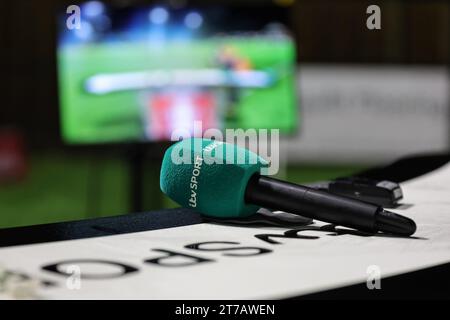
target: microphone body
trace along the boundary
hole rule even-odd
[[[161,190],[173,200],[185,207],[193,209],[205,215],[219,218],[244,217],[255,213],[261,207],[284,211],[327,222],[368,232],[383,232],[405,236],[413,234],[416,230],[416,226],[413,220],[385,210],[380,206],[354,199],[271,178],[259,174],[262,169],[268,165],[266,161],[251,151],[237,146],[213,140],[193,138],[183,140],[171,146],[166,152],[162,164],[160,180]]]

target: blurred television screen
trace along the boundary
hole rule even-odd
[[[280,129],[282,133],[292,133],[297,127],[297,106],[295,92],[295,45],[289,29],[288,9],[266,4],[248,6],[214,5],[173,7],[156,5],[123,7],[115,7],[99,1],[93,1],[80,4],[81,17],[79,28],[67,28],[67,12],[60,11],[58,29],[58,75],[63,139],[69,143],[96,143],[169,140],[174,129],[193,131],[194,121],[201,121],[203,131],[209,128],[243,128]]]

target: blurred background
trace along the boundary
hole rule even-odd
[[[449,153],[450,145],[450,2],[442,0],[416,1],[303,0],[191,1],[180,0],[164,1],[125,0],[108,1],[6,0],[0,2],[0,61],[1,65],[0,136],[0,228],[115,215],[177,206],[159,191],[159,173],[161,156],[169,145],[172,130],[182,128],[191,131],[193,120],[201,120],[204,127],[233,128],[280,129],[282,165],[279,175],[290,181],[303,183],[345,176],[372,166],[386,164],[401,157],[425,153]],[[369,30],[366,25],[368,5],[377,4],[381,10],[381,29]],[[70,5],[77,5],[81,15],[79,20],[74,19],[75,8]]]

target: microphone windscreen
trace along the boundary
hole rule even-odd
[[[193,209],[205,215],[222,218],[237,217],[244,217],[255,213],[259,207],[245,203],[244,199],[246,187],[250,178],[268,165],[267,161],[250,151],[235,145],[209,139],[189,138],[178,142],[167,149],[163,159],[160,176],[160,186],[162,191],[173,200],[184,207]]]

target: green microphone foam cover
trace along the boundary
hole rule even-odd
[[[260,207],[246,204],[244,200],[246,186],[251,176],[259,172],[261,168],[266,167],[269,163],[256,154],[244,148],[214,140],[197,138],[190,138],[178,142],[168,148],[164,156],[160,176],[160,189],[173,200],[184,207],[191,208],[205,215],[222,218],[247,216],[256,212]]]

